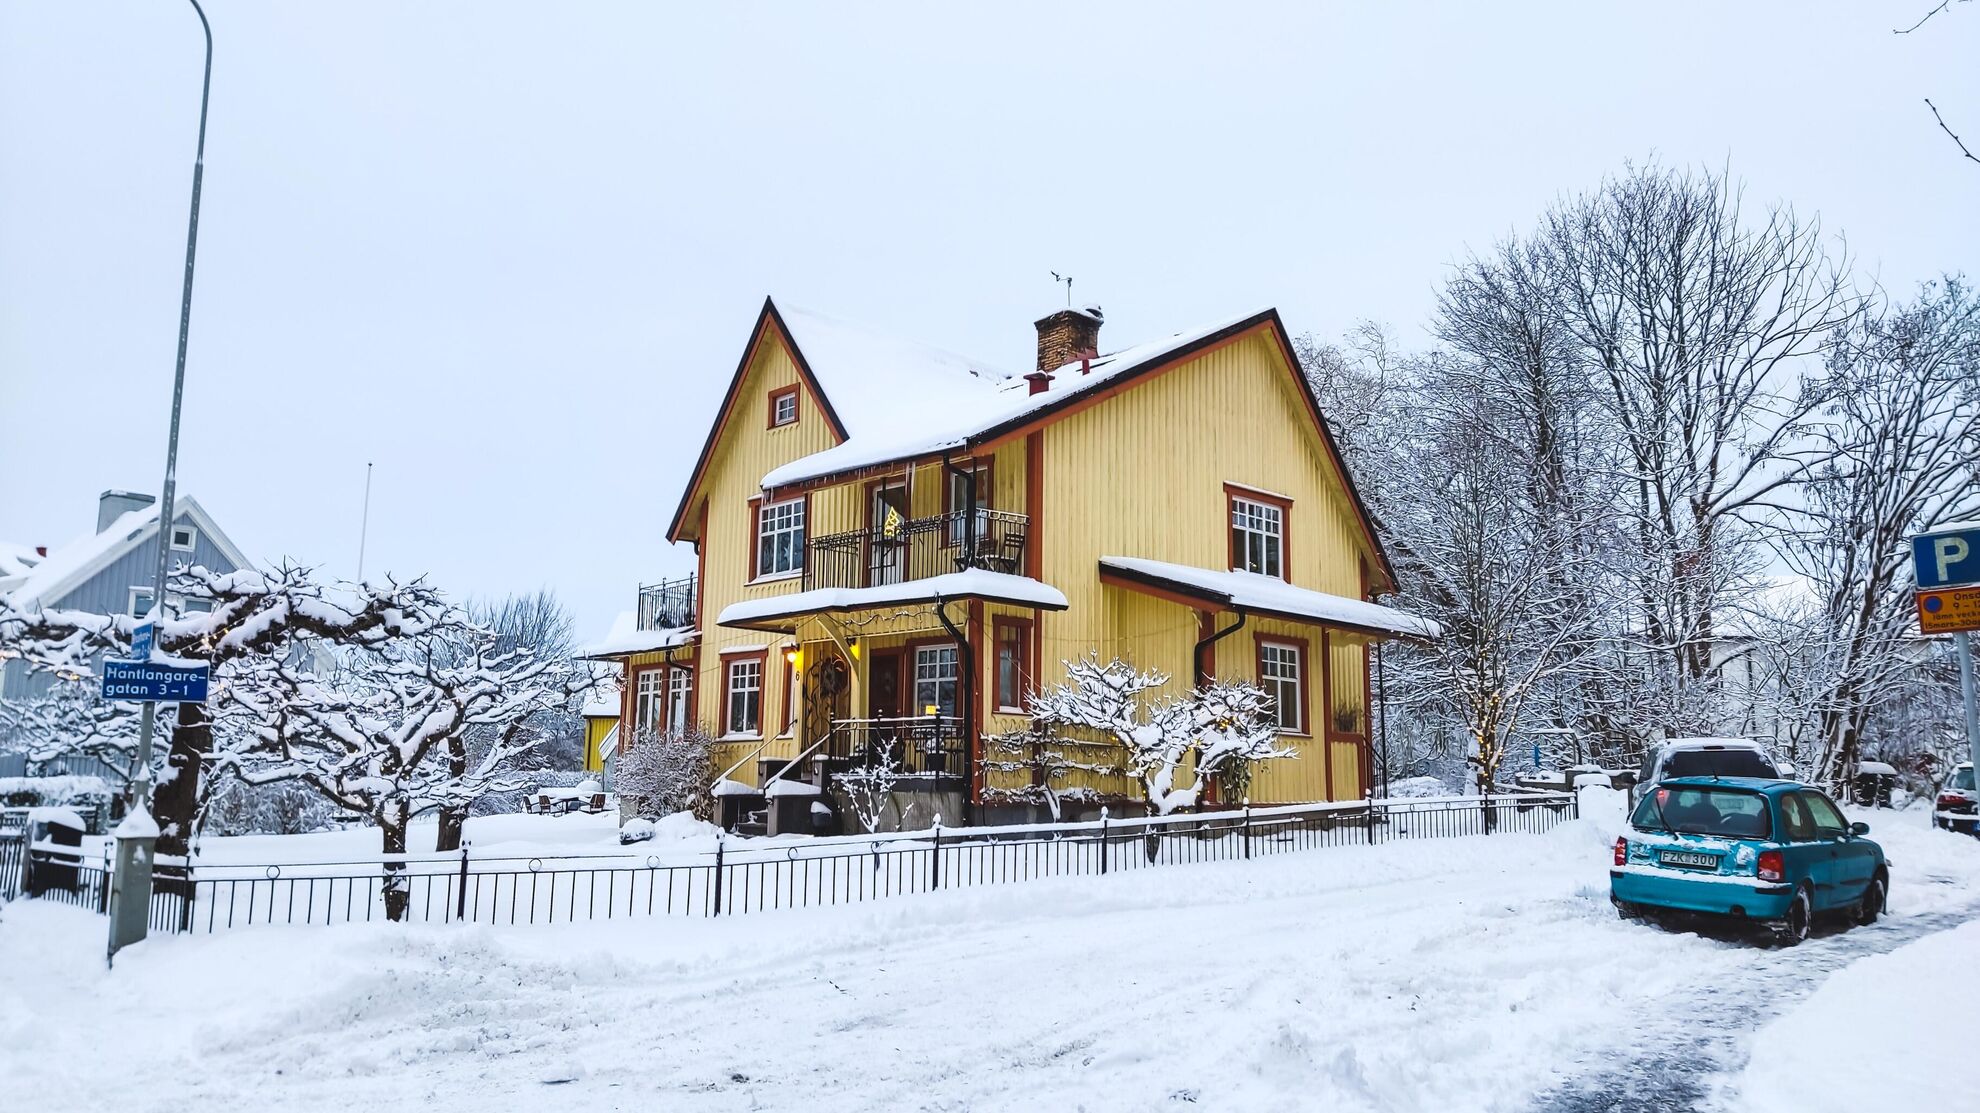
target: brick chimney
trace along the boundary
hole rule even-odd
[[[1037,333],[1037,372],[1050,372],[1082,358],[1091,358],[1098,355],[1097,341],[1099,330],[1104,319],[1100,306],[1091,305],[1080,309],[1063,309],[1035,322]]]

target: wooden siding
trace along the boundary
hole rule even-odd
[[[58,600],[43,600],[44,606],[78,610],[99,614],[128,614],[130,588],[135,587],[149,588],[155,578],[157,554],[155,536],[124,554]],[[236,567],[212,542],[205,531],[186,515],[174,514],[177,524],[193,526],[198,532],[192,554],[173,551],[171,559],[201,566],[222,573],[235,571]]]

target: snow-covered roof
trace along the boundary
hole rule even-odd
[[[601,642],[579,649],[577,656],[584,659],[612,658],[673,648],[689,644],[698,636],[698,631],[692,627],[682,627],[643,631],[638,629],[637,612],[628,610],[618,614],[607,636]]]
[[[995,395],[998,386],[1013,379],[1011,373],[975,359],[878,332],[805,309],[778,304],[778,313],[809,371],[815,377],[849,436],[854,439],[885,438],[905,424],[923,420],[930,409],[965,408]]]
[[[585,702],[581,708],[581,716],[589,718],[617,718],[621,713],[621,704],[617,698],[593,698]]]
[[[23,575],[27,573],[44,559],[33,546],[0,540],[0,581]]]
[[[1128,374],[1225,329],[1270,317],[1270,309],[1224,320],[1083,361],[1075,361],[1053,371],[1047,390],[1033,395],[1026,379],[976,380],[973,388],[959,389],[952,383],[925,386],[920,380],[896,381],[855,369],[843,388],[822,384],[836,407],[839,393],[866,395],[889,393],[887,420],[856,428],[848,421],[849,438],[843,443],[777,467],[765,475],[760,484],[767,489],[812,481],[866,468],[933,455],[965,446],[971,439],[1020,422],[1038,412],[1102,388]],[[794,338],[802,349],[806,341],[794,331]]]
[[[1857,771],[1859,775],[1896,776],[1899,771],[1893,766],[1884,762],[1867,760],[1858,762]]]
[[[1441,627],[1434,621],[1385,605],[1299,587],[1277,578],[1244,571],[1221,571],[1140,558],[1104,556],[1099,562],[1103,575],[1110,572],[1131,582],[1166,588],[1231,609],[1313,621],[1326,625],[1399,636],[1432,639],[1442,636]]]
[[[724,626],[749,627],[816,613],[851,610],[900,603],[980,599],[1029,606],[1047,610],[1065,610],[1069,604],[1061,591],[1034,579],[982,569],[969,569],[927,578],[865,588],[824,588],[735,602],[722,610],[717,623]]]
[[[1750,739],[1737,737],[1702,737],[1672,738],[1661,744],[1663,748],[1673,750],[1692,750],[1718,748],[1752,749],[1758,751],[1765,750],[1765,746],[1758,742]]]
[[[7,589],[14,607],[25,610],[58,605],[65,596],[120,557],[157,535],[159,509],[155,503],[122,514],[97,533],[83,535],[67,545],[52,549],[47,557]],[[188,495],[175,499],[174,516],[190,518],[208,539],[240,569],[253,569],[253,564],[233,544],[198,503]]]

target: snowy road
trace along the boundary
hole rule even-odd
[[[1836,966],[1965,914],[1980,898],[1980,842],[1904,832],[1889,924],[1779,952],[1618,922],[1606,901],[1607,829],[1586,819],[1551,833],[1329,849],[1282,857],[937,894],[863,906],[733,918],[506,929],[369,926],[261,929],[148,943],[100,971],[101,921],[70,909],[10,905],[0,927],[0,1107],[69,1110],[494,1110],[552,1105],[587,1110],[1480,1110],[1639,1107],[1672,1073],[1646,1049],[1704,1045],[1710,1071],[1737,1066],[1759,1014],[1741,1018],[1739,999],[1700,998],[1698,986],[1764,981],[1792,957]],[[1709,1071],[1682,1071],[1685,1105],[1709,1099]],[[1717,1019],[1724,1035],[1689,1039],[1692,1023]],[[108,1047],[129,1048],[125,1065],[104,1069]]]

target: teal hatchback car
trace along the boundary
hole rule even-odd
[[[1610,899],[1623,916],[1633,918],[1665,911],[1713,914],[1763,924],[1789,945],[1806,938],[1816,915],[1841,912],[1860,925],[1873,922],[1884,909],[1890,870],[1880,845],[1867,838],[1868,825],[1848,822],[1828,795],[1800,783],[1770,779],[1693,777],[1661,781],[1644,794],[1631,816],[1631,832],[1615,841]]]

